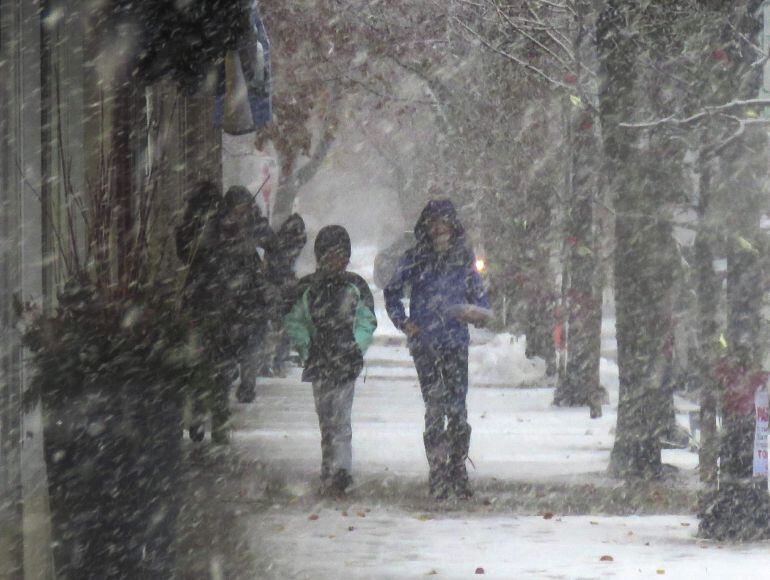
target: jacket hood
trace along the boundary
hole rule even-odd
[[[278,241],[285,250],[290,251],[299,252],[305,245],[307,241],[307,236],[305,223],[302,217],[298,214],[294,213],[288,217],[280,227],[277,233]]]
[[[327,252],[333,249],[340,250],[349,259],[351,255],[351,241],[348,233],[343,226],[335,225],[330,225],[322,227],[318,233],[314,245],[314,251],[316,259],[320,261]]]
[[[447,199],[435,199],[429,201],[422,211],[418,219],[414,229],[415,236],[419,245],[431,247],[431,242],[428,227],[429,223],[432,219],[439,218],[445,219],[451,224],[453,231],[453,245],[464,239],[465,233],[464,229],[458,218],[456,210],[451,200]]]
[[[216,186],[212,182],[204,181],[197,183],[187,199],[187,205],[185,213],[188,218],[195,215],[202,214],[212,209],[216,209],[219,204],[223,199]]]
[[[255,205],[253,197],[248,189],[243,186],[236,185],[229,188],[224,197],[224,201],[228,209],[231,209],[242,204],[246,204],[250,206]]]

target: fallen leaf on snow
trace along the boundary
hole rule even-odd
[[[686,522],[681,522],[681,526],[685,527],[689,527],[690,525],[690,523]]]
[[[477,567],[474,573],[478,575],[485,574],[485,571],[483,567]]]
[[[433,519],[433,516],[428,514],[422,514],[416,517],[419,521],[427,521]]]
[[[543,519],[544,519],[548,520],[553,518],[554,516],[555,515],[551,512],[546,512],[544,513],[543,514]]]
[[[348,516],[348,512],[346,511],[342,511],[341,514],[342,517],[346,517]]]
[[[360,512],[357,512],[357,516],[362,518],[366,517],[366,513],[362,511],[358,511]]]
[[[435,569],[431,569],[426,575],[426,576],[437,575],[438,573]]]
[[[664,569],[657,569],[656,572],[659,575],[664,575],[666,573]]]
[[[308,520],[313,521],[315,521],[319,519],[319,516],[316,514],[311,514],[308,518]]]
[[[349,526],[347,530],[351,532],[355,530],[355,527],[353,526]]]
[[[599,522],[595,521],[589,521],[590,525],[599,525]]]
[[[608,555],[604,555],[600,557],[600,561],[606,561],[610,562],[614,561],[614,558],[612,556]]]

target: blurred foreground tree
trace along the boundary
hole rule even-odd
[[[727,224],[727,306],[726,354],[714,370],[722,390],[721,402],[722,428],[718,453],[719,465],[717,479],[701,500],[699,533],[712,539],[745,541],[770,537],[770,497],[767,492],[767,474],[755,475],[755,395],[758,389],[767,388],[768,374],[762,367],[768,351],[761,330],[765,274],[763,257],[768,251],[767,237],[760,229],[760,215],[767,210],[768,136],[764,124],[751,109],[744,110],[728,124],[728,131],[717,144],[721,195],[729,197],[732,208]],[[717,48],[725,56],[714,83],[719,96],[729,92],[728,101],[744,101],[757,97],[762,78],[762,67],[765,57],[755,44],[762,29],[761,0],[741,0],[713,9],[724,24]]]

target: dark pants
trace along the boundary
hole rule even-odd
[[[425,422],[424,441],[430,472],[431,488],[441,484],[454,483],[467,484],[467,475],[465,464],[469,449],[471,429],[467,421],[466,399],[468,388],[468,345],[431,348],[418,344],[411,348],[425,406]]]
[[[261,369],[263,365],[263,361],[266,332],[261,329],[253,334],[248,340],[244,342],[243,346],[237,350],[236,361],[237,366],[240,372],[240,383],[237,390],[238,400],[242,402],[250,402],[254,400],[256,393],[256,381]]]
[[[228,358],[210,356],[197,370],[193,378],[193,384],[192,395],[193,399],[191,428],[201,428],[205,422],[207,412],[211,413],[211,429],[212,439],[216,442],[224,442],[228,439],[230,412],[228,392],[234,361]]]
[[[196,369],[191,378],[188,393],[192,403],[191,438],[193,432],[200,432],[201,439],[207,413],[211,412],[212,438],[215,442],[224,442],[228,439],[230,414],[229,401],[229,386],[232,381],[233,371],[237,368],[236,352],[233,346],[233,338],[223,326],[221,314],[202,311],[193,313],[197,317],[189,340],[200,349],[200,355]]]
[[[355,380],[339,383],[318,380],[312,382],[315,405],[320,425],[322,456],[321,477],[322,483],[329,484],[337,472],[343,471],[350,476],[352,464],[352,434],[351,419]]]

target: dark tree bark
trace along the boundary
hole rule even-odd
[[[524,314],[527,357],[541,357],[546,363],[546,372],[549,377],[556,373],[556,353],[553,337],[554,309],[557,295],[554,289],[554,276],[550,263],[549,233],[552,226],[551,195],[543,188],[534,187],[527,192],[526,200],[526,225],[514,245],[515,249],[505,246],[504,251],[519,255],[523,275],[522,288],[525,299],[525,310]],[[511,297],[513,303],[518,297],[514,292]]]
[[[700,161],[698,217],[700,228],[695,239],[695,268],[696,272],[698,353],[696,373],[701,387],[700,400],[700,439],[699,460],[701,481],[710,484],[716,483],[718,447],[717,422],[717,386],[713,371],[717,357],[717,350],[719,335],[717,315],[719,305],[720,285],[713,264],[715,257],[714,250],[717,234],[708,224],[712,194],[712,165],[701,155]]]
[[[558,405],[577,406],[589,406],[592,419],[601,416],[601,389],[599,381],[599,368],[601,344],[601,290],[596,283],[597,265],[597,247],[595,236],[593,205],[597,197],[600,153],[595,128],[594,114],[585,106],[572,106],[570,110],[568,143],[570,152],[569,183],[570,204],[568,209],[566,234],[567,238],[568,262],[565,267],[566,293],[563,299],[568,311],[565,336],[567,357],[566,370],[560,379],[554,402]],[[584,20],[589,8],[587,1],[577,5],[576,35],[573,48],[577,58],[576,68],[579,88],[581,84],[582,59],[580,55],[585,49],[586,24]]]
[[[766,349],[760,332],[764,277],[762,257],[766,247],[758,224],[766,191],[768,144],[766,130],[750,126],[726,139],[729,144],[712,149],[719,156],[723,190],[730,196],[732,212],[726,233],[728,266],[727,283],[727,353],[716,372],[721,384],[722,430],[720,434],[718,484],[703,496],[700,508],[700,534],[713,539],[746,541],[770,537],[770,497],[767,492],[767,476],[754,476],[752,467],[755,417],[754,394],[768,379],[762,368]],[[729,58],[729,66],[720,86],[734,98],[743,99],[757,96],[762,70],[756,65],[758,54],[752,43],[761,30],[760,0],[745,0],[724,6],[725,22],[723,45]]]
[[[662,472],[657,413],[659,409],[659,377],[666,322],[661,306],[671,283],[658,260],[661,251],[667,254],[671,236],[670,225],[658,219],[655,200],[638,163],[632,152],[635,136],[619,124],[632,118],[635,105],[633,94],[637,71],[634,38],[634,21],[638,16],[637,8],[615,0],[610,0],[600,16],[597,28],[597,43],[600,62],[605,76],[600,91],[600,108],[609,186],[615,193],[615,234],[616,244],[614,264],[619,375],[619,402],[616,437],[610,460],[610,472],[614,475],[627,478],[648,478],[657,476]]]

